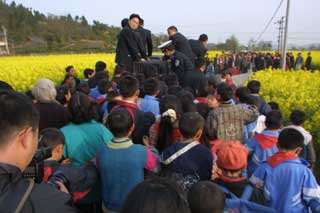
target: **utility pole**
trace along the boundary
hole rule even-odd
[[[286,16],[285,25],[284,38],[283,42],[282,57],[282,69],[285,70],[286,66],[286,51],[287,45],[288,29],[289,20],[290,4],[290,0],[287,0],[287,5]]]
[[[280,49],[282,50],[283,38],[283,33],[284,27],[283,25],[285,18],[283,15],[277,22],[274,23],[279,25],[279,27],[277,28],[279,31],[278,38],[277,43],[278,41],[278,47],[277,49],[279,53]]]

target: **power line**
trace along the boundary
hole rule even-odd
[[[261,38],[264,33],[265,33],[272,22],[274,18],[279,10],[283,2],[283,0],[281,0],[277,8],[269,21],[264,29],[259,35],[255,41],[258,42]]]

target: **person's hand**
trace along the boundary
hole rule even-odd
[[[149,147],[150,146],[149,137],[146,135],[142,137],[144,138],[141,140],[143,140],[143,144],[147,147]]]
[[[70,158],[64,160],[60,163],[63,165],[72,163],[72,159],[68,159]]]
[[[56,183],[59,187],[59,190],[62,192],[69,194],[69,192],[63,183],[59,181],[56,181]]]

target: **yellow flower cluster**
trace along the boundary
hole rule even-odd
[[[42,78],[48,78],[57,83],[61,82],[66,74],[65,69],[68,65],[73,65],[77,71],[76,73],[79,78],[83,78],[83,70],[86,68],[90,68],[94,69],[96,61],[104,61],[107,65],[107,69],[109,70],[109,74],[112,76],[115,65],[115,54],[73,54],[71,55],[57,55],[35,56],[2,57],[0,59],[0,80],[4,81],[8,83],[13,86],[15,90],[21,91],[25,91],[30,90],[37,79]]]
[[[257,72],[252,76],[252,79],[260,81],[262,86],[260,94],[265,98],[267,102],[272,101],[279,103],[280,108],[283,113],[287,124],[291,111],[297,109],[305,111],[307,116],[307,120],[304,126],[313,136],[316,150],[319,156],[320,146],[320,106],[319,102],[320,92],[320,71],[311,72],[302,70],[285,72],[280,70],[275,71],[269,70]],[[320,177],[320,170],[316,169],[316,174],[319,179]]]

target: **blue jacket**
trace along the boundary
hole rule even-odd
[[[279,133],[280,132],[273,132],[265,130],[259,134],[256,134],[253,138],[249,139],[246,140],[246,145],[248,148],[250,152],[247,169],[248,174],[249,178],[252,174],[258,167],[262,162],[266,161],[268,157],[272,156],[274,153],[278,152],[277,144]]]
[[[100,148],[97,154],[97,162],[100,173],[101,180],[102,184],[102,194],[104,205],[108,210],[113,211],[120,211],[121,206],[129,192],[138,184],[144,180],[144,169],[146,165],[147,157],[147,149],[143,145],[133,144],[131,140],[128,139],[123,141],[116,141],[112,140],[106,145]]]
[[[141,100],[141,103],[139,107],[143,113],[144,112],[147,113],[147,112],[151,112],[156,116],[160,114],[159,104],[159,100],[156,97],[147,95]]]
[[[258,188],[262,189],[264,193],[264,197],[266,198],[268,206],[276,209],[277,212],[310,212],[308,206],[313,206],[313,210],[315,211],[319,210],[320,204],[320,188],[314,176],[311,171],[307,166],[307,162],[299,158],[289,160],[284,160],[278,164],[272,166],[269,160],[261,165],[254,173],[250,179],[250,182]]]

